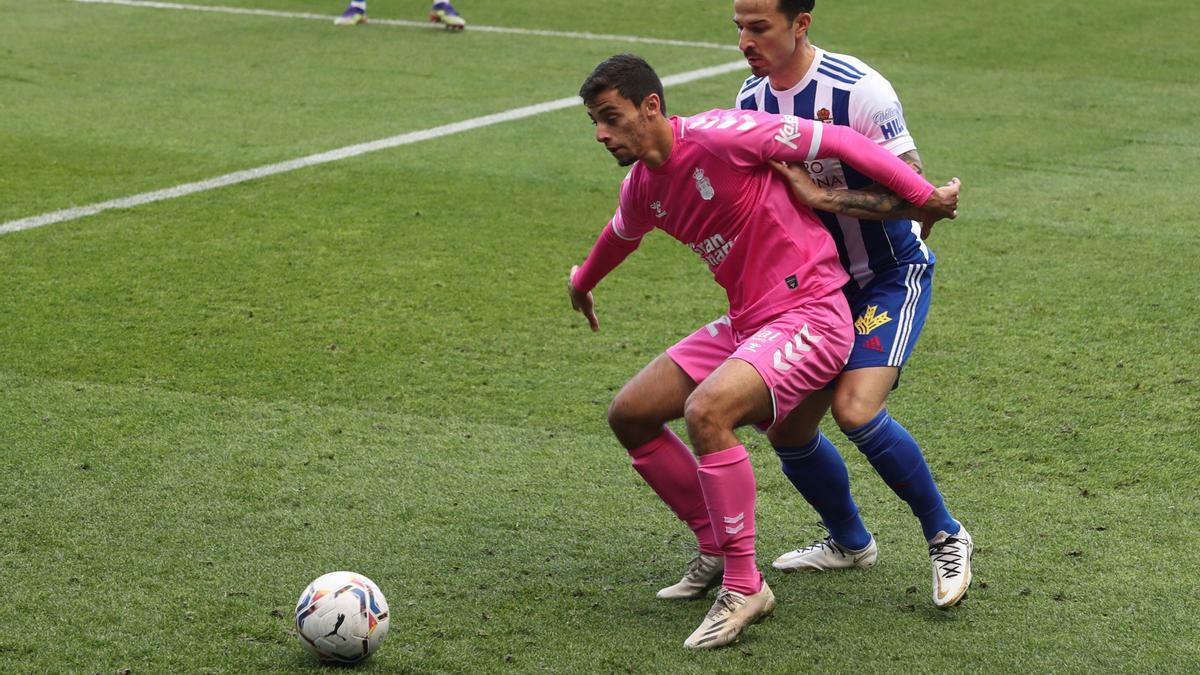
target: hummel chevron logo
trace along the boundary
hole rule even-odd
[[[773,139],[795,150],[797,146],[793,141],[801,136],[799,128],[799,121],[797,117],[793,115],[783,115],[781,118],[781,129]]]
[[[794,363],[801,361],[806,353],[812,350],[812,346],[823,340],[821,336],[811,334],[808,327],[805,323],[790,343],[786,342],[782,348],[776,350],[773,359],[773,367],[783,373],[790,370],[792,366],[787,362]]]
[[[753,128],[757,126],[757,122],[753,118],[748,115],[742,115],[740,119],[744,120],[742,124],[737,127],[737,131],[746,131]]]
[[[744,511],[733,517],[722,517],[725,524],[725,533],[731,535],[741,532],[745,528],[744,515]],[[736,527],[732,527],[730,526],[736,523]]]
[[[711,117],[701,116],[693,118],[690,124],[687,125],[687,129],[708,129],[714,127],[718,129],[727,129],[737,124],[736,131],[746,131],[757,126],[757,123],[754,118],[746,114],[738,116],[721,116]]]

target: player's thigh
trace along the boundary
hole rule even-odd
[[[609,417],[614,426],[624,420],[664,423],[684,416],[684,403],[693,390],[725,362],[736,346],[732,330],[727,317],[721,317],[686,336],[655,359],[625,385],[614,400]]]
[[[819,430],[819,424],[829,410],[834,393],[830,387],[812,393],[803,399],[786,418],[776,424],[768,431],[767,436],[773,447],[779,448],[798,447],[806,445],[815,437]]]
[[[786,420],[809,398],[822,392],[843,369],[853,341],[849,309],[841,292],[836,292],[823,299],[810,302],[778,317],[740,345],[733,355],[752,364],[764,381],[771,398],[771,411],[769,417],[753,422],[765,432]],[[819,398],[797,420],[806,420],[809,428],[814,429],[825,409],[826,400]],[[788,429],[788,437],[801,432]]]
[[[759,423],[770,419],[773,414],[773,405],[771,391],[754,365],[740,358],[729,358],[701,383],[688,399],[685,410],[690,430],[697,424],[709,425],[729,430],[746,424]]]
[[[623,386],[614,399],[609,410],[610,423],[616,424],[641,422],[655,426],[683,417],[685,402],[696,386],[691,378],[666,352],[656,357]]]

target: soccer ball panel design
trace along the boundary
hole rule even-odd
[[[299,641],[322,662],[356,663],[365,659],[378,649],[387,633],[389,612],[386,600],[377,585],[365,576],[347,571],[338,571],[323,575],[312,582],[302,594],[296,608],[296,626]]]

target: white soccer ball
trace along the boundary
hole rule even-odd
[[[365,659],[378,649],[388,632],[389,614],[387,602],[377,585],[365,576],[347,571],[337,571],[320,576],[303,591],[296,608],[296,627],[299,641],[322,662],[356,663]]]

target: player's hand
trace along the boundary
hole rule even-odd
[[[818,208],[823,204],[826,193],[813,182],[807,170],[798,164],[789,164],[775,160],[769,160],[769,163],[774,170],[787,180],[792,194],[796,200],[813,208]]]
[[[920,206],[921,235],[922,239],[928,238],[931,233],[934,223],[942,219],[955,219],[957,215],[958,198],[961,190],[961,181],[957,178],[952,178],[946,185],[936,188],[924,205]]]
[[[568,292],[571,302],[573,310],[581,312],[587,319],[591,329],[594,333],[599,330],[599,323],[594,310],[594,303],[593,296],[591,292],[582,293],[575,288],[573,284],[573,279],[579,267],[576,265],[571,268],[568,280]]]

